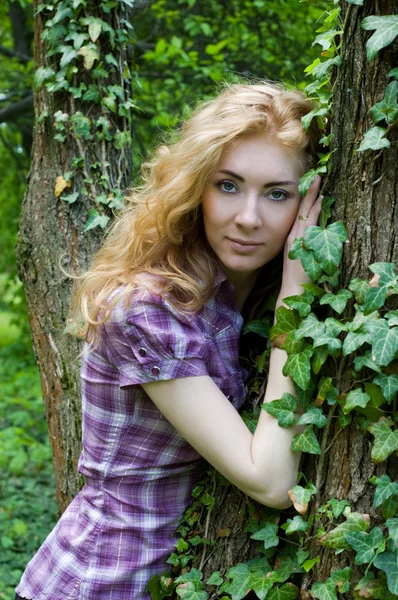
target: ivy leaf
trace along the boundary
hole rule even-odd
[[[377,262],[369,265],[369,269],[375,274],[379,275],[379,283],[380,287],[384,287],[389,288],[395,287],[397,283],[397,276],[395,273],[395,264],[386,262]]]
[[[300,417],[297,423],[299,425],[313,424],[320,428],[324,427],[326,425],[327,419],[320,408],[313,406]]]
[[[398,81],[393,81],[386,87],[384,96],[382,100],[374,105],[370,110],[370,114],[375,124],[382,120],[386,120],[388,124],[392,124],[398,117],[398,106],[397,102],[398,94]]]
[[[348,393],[343,408],[343,413],[347,414],[356,407],[359,406],[365,408],[368,403],[371,399],[370,395],[363,392],[361,388],[356,388]]]
[[[337,221],[332,223],[323,229],[318,226],[312,226],[308,227],[305,233],[304,246],[314,251],[315,258],[319,263],[324,271],[329,275],[333,275],[336,271],[341,259],[343,248],[343,243],[347,236],[346,228],[342,222]]]
[[[319,556],[316,557],[305,561],[302,566],[305,571],[308,572],[312,569],[315,564],[320,563],[320,559]]]
[[[386,292],[384,288],[380,287],[370,287],[365,294],[363,308],[364,314],[367,315],[377,310],[383,306],[385,302],[386,298]]]
[[[184,588],[177,586],[176,590],[175,590],[178,596],[186,600],[207,600],[209,596],[207,592],[203,590],[197,590],[193,582],[190,581],[184,584]]]
[[[299,327],[296,332],[296,339],[300,340],[305,337],[316,338],[324,333],[325,327],[324,323],[320,322],[319,321],[315,314],[312,313],[302,321]]]
[[[363,327],[372,337],[371,341],[372,345],[372,355],[376,363],[381,367],[386,366],[393,360],[398,350],[398,328],[389,328],[388,322],[384,319],[374,319],[364,323]]]
[[[381,507],[381,511],[384,518],[387,519],[391,518],[398,514],[398,495],[392,495],[386,500],[382,503]]]
[[[397,325],[398,325],[398,310],[392,310],[394,311],[390,311],[384,315],[384,318],[386,318],[390,327]]]
[[[320,600],[337,600],[336,586],[332,581],[328,581],[324,583],[322,582],[316,582],[312,585],[311,590],[312,595]]]
[[[244,328],[244,333],[252,332],[262,337],[269,338],[272,321],[268,316],[260,320],[254,320],[249,322]]]
[[[281,399],[265,403],[260,406],[269,414],[277,418],[278,420],[278,425],[285,428],[289,427],[294,424],[295,416],[293,411],[297,409],[297,404],[296,400],[292,395],[288,393],[284,393]]]
[[[332,287],[334,288],[339,285],[340,270],[338,268],[334,274],[330,276],[326,275],[322,275],[318,280],[318,284],[327,283]]]
[[[305,428],[304,432],[295,436],[292,441],[292,451],[294,452],[301,451],[313,454],[321,454],[321,449],[319,443],[315,434],[313,430],[313,425],[309,425]]]
[[[388,15],[386,16],[370,16],[362,20],[361,27],[366,30],[375,30],[375,32],[367,42],[366,47],[368,61],[371,61],[376,55],[379,50],[389,45],[395,38],[398,34],[398,15]]]
[[[295,238],[293,242],[292,246],[289,252],[289,258],[293,260],[300,259],[302,263],[304,269],[308,276],[315,282],[322,274],[322,268],[319,263],[315,258],[313,252],[307,249],[303,245],[303,238]]]
[[[270,336],[271,340],[272,340],[279,336],[296,330],[299,323],[299,319],[297,315],[294,310],[288,309],[284,306],[280,306],[276,311],[276,321],[275,325],[271,328],[270,332]]]
[[[88,210],[88,218],[84,227],[84,230],[87,231],[93,229],[97,227],[102,227],[100,228],[105,229],[109,221],[109,217],[105,215],[101,215],[96,209],[92,208]]]
[[[363,304],[365,295],[369,287],[368,281],[358,278],[354,278],[356,279],[351,280],[348,287],[354,293],[356,301],[360,304]]]
[[[328,293],[323,296],[320,300],[321,305],[327,304],[331,306],[337,313],[341,314],[345,310],[347,302],[352,297],[352,293],[348,290],[342,289],[337,292],[337,294]]]
[[[314,485],[308,484],[304,489],[302,486],[296,485],[287,493],[294,506],[297,511],[302,515],[306,513],[308,509],[308,505],[312,496],[316,493],[316,489]]]
[[[283,375],[290,376],[299,387],[304,390],[308,388],[311,377],[311,358],[312,352],[309,348],[289,356],[283,368]]]
[[[313,70],[312,73],[315,78],[320,79],[325,76],[330,68],[334,66],[340,66],[342,62],[342,58],[338,55],[333,58],[319,63],[318,63]]]
[[[263,528],[256,532],[251,536],[251,539],[259,540],[264,542],[264,548],[267,549],[279,545],[279,539],[277,534],[278,528],[278,524],[269,523],[265,523],[267,524]]]
[[[329,578],[333,583],[337,586],[339,593],[343,594],[349,591],[350,587],[351,571],[352,573],[351,567],[346,567],[343,569],[337,570],[332,572]]]
[[[374,423],[369,428],[370,433],[375,436],[374,445],[371,454],[372,459],[376,462],[383,462],[387,457],[398,449],[398,430],[391,430],[392,421],[382,418],[381,418],[378,423]]]
[[[347,331],[348,329],[347,325],[332,317],[328,317],[325,321],[326,332],[330,335],[335,336],[339,335],[342,331]]]
[[[313,350],[311,362],[312,369],[315,374],[318,374],[321,368],[327,359],[329,354],[329,350],[327,345],[322,345],[317,347]]]
[[[359,565],[371,562],[376,554],[376,550],[385,542],[382,531],[379,527],[375,527],[368,533],[363,531],[359,532],[353,532],[345,534],[345,539],[352,548],[356,551],[355,564]]]
[[[378,126],[374,126],[366,132],[362,141],[357,151],[360,152],[367,150],[377,150],[390,147],[390,141],[384,137],[387,131],[386,129]]]
[[[301,515],[297,515],[292,519],[287,519],[287,523],[285,523],[282,527],[286,532],[288,535],[297,531],[301,531],[305,532],[308,528],[308,522],[304,520],[302,516]]]
[[[268,592],[267,600],[296,600],[299,594],[299,590],[297,586],[289,582],[279,587],[274,587]]]
[[[349,332],[346,337],[343,343],[343,355],[346,356],[354,352],[361,346],[365,343],[371,343],[372,339],[371,335],[365,332],[356,331],[354,332]]]
[[[322,107],[318,108],[315,108],[308,113],[303,117],[301,119],[302,125],[304,130],[308,130],[314,117],[318,116],[323,117],[327,116],[329,111],[327,107]]]
[[[224,582],[222,581],[224,581],[220,574],[220,571],[214,571],[211,576],[207,579],[206,584],[209,585],[215,585],[217,586]]]
[[[97,47],[94,45],[87,45],[81,47],[78,52],[79,55],[83,56],[84,66],[87,70],[91,70],[95,61],[100,59],[99,54]]]
[[[398,554],[391,552],[384,552],[376,557],[373,564],[377,568],[385,572],[387,577],[387,582],[389,591],[393,594],[398,595]]]
[[[394,550],[398,549],[398,518],[389,518],[385,523],[388,528],[389,534],[391,539],[390,540],[391,545]]]
[[[320,227],[325,228],[327,224],[327,222],[331,215],[331,206],[335,203],[336,199],[334,198],[329,197],[325,196],[322,201],[322,205],[319,217],[319,223]]]
[[[392,482],[390,478],[387,474],[383,474],[380,478],[372,477],[370,480],[371,483],[376,485],[376,489],[374,497],[374,506],[377,507],[381,505],[384,501],[394,494],[398,494],[398,482]]]
[[[328,503],[330,504],[333,514],[336,520],[343,512],[346,507],[350,507],[350,505],[348,501],[344,499],[345,500],[338,500],[334,498],[330,499]]]
[[[303,197],[305,196],[318,173],[316,169],[311,169],[308,171],[300,178],[299,183],[298,189],[301,196]]]
[[[360,371],[363,367],[367,367],[377,372],[377,373],[381,373],[381,369],[376,364],[373,359],[371,355],[371,351],[367,350],[364,355],[361,355],[354,358],[354,367],[356,372]]]
[[[284,303],[288,305],[289,307],[294,309],[298,311],[300,317],[305,318],[311,311],[311,304],[314,300],[314,296],[306,290],[302,295],[297,295],[288,297],[283,299]]]
[[[363,6],[363,1],[365,0],[345,0],[349,3],[356,5]]]
[[[345,539],[345,535],[355,532],[367,531],[369,527],[369,522],[370,520],[369,515],[365,515],[357,512],[352,512],[348,514],[346,521],[342,523],[326,534],[321,537],[321,544],[335,549],[340,551],[344,549],[349,550],[350,546]]]
[[[52,80],[55,76],[55,71],[50,67],[41,67],[36,70],[34,78],[34,85],[36,89],[38,89],[47,81]]]
[[[250,582],[252,588],[256,595],[260,600],[264,600],[268,594],[269,591],[272,587],[275,582],[282,582],[280,577],[275,571],[270,573],[254,573],[251,575]]]
[[[397,394],[398,390],[398,375],[395,374],[391,375],[380,374],[372,380],[381,388],[383,395],[388,403],[389,404],[394,400]]]

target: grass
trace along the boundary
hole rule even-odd
[[[53,526],[56,520],[57,508],[54,491],[55,487],[52,465],[51,449],[48,440],[44,406],[42,400],[38,370],[34,363],[33,353],[20,342],[19,328],[10,323],[11,315],[3,310],[0,314],[0,600],[14,600],[15,595],[14,588],[18,582],[25,566]]]

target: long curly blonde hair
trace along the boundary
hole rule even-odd
[[[75,278],[78,280],[71,309],[70,318],[75,325],[74,332],[78,337],[88,337],[92,343],[98,338],[98,326],[107,320],[114,304],[120,298],[119,289],[126,296],[141,284],[143,274],[151,274],[160,294],[165,295],[177,310],[188,313],[197,311],[212,295],[217,261],[205,238],[201,212],[201,200],[205,185],[215,170],[224,149],[244,136],[261,131],[271,133],[285,146],[303,154],[308,169],[316,155],[319,133],[315,123],[305,132],[300,119],[315,107],[301,92],[266,83],[228,85],[217,97],[200,105],[182,125],[175,140],[168,146],[161,146],[151,159],[142,166],[142,183],[131,191],[126,199],[124,208],[114,222],[101,249],[96,254],[89,270]]]

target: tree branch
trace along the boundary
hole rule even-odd
[[[3,122],[9,121],[29,112],[33,112],[33,94],[30,94],[21,100],[10,105],[5,108],[0,110],[0,123]]]
[[[26,55],[17,51],[11,50],[1,45],[0,46],[0,53],[4,55],[12,58],[16,58],[21,62],[25,64],[33,60],[33,57],[31,56]]]

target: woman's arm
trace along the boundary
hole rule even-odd
[[[142,384],[145,390],[163,414],[187,441],[211,464],[223,475],[240,489],[262,504],[277,508],[287,508],[291,503],[286,494],[296,483],[300,454],[291,452],[292,437],[301,431],[302,427],[294,426],[287,429],[279,427],[277,420],[264,411],[261,412],[255,433],[251,434],[238,413],[209,376],[202,376]],[[301,293],[301,285],[309,280],[303,269],[300,261],[293,261],[288,258],[288,251],[295,237],[302,237],[306,226],[317,224],[321,203],[317,197],[320,183],[320,178],[314,182],[300,206],[298,214],[308,217],[304,220],[297,217],[286,244],[281,292],[277,305],[281,304],[284,297]],[[272,347],[268,380],[264,402],[280,399],[285,392],[296,394],[292,380],[281,373],[287,358],[286,351]]]

